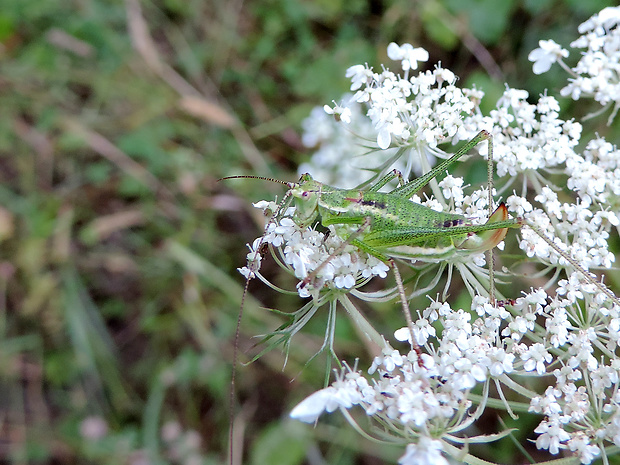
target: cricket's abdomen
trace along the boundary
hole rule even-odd
[[[373,217],[372,229],[413,229],[417,228],[446,229],[456,226],[461,226],[467,223],[467,219],[462,215],[439,212],[422,205],[413,202],[407,199],[381,193],[365,192],[362,199],[358,202],[356,207],[362,215]]]
[[[413,202],[408,199],[388,194],[351,190],[338,192],[342,195],[338,202],[332,203],[328,206],[322,205],[321,214],[324,225],[335,224],[361,225],[370,217],[370,224],[367,231],[362,234],[363,240],[369,246],[383,248],[401,244],[406,245],[423,245],[429,247],[445,244],[457,244],[465,240],[467,236],[454,230],[454,234],[450,234],[450,230],[455,227],[470,224],[463,215],[438,212],[422,205]]]

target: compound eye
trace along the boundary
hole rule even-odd
[[[310,193],[307,191],[305,191],[302,193],[302,197],[306,198],[309,197]]]

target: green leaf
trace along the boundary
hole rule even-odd
[[[8,16],[0,13],[0,42],[1,42],[9,38],[14,32],[14,24],[13,19]]]
[[[524,0],[524,7],[528,12],[532,14],[536,14],[541,12],[547,9],[552,5],[553,1],[551,0]]]
[[[255,441],[252,453],[252,464],[257,465],[269,464],[272,465],[294,465],[301,464],[304,460],[308,443],[295,423],[288,421],[281,421],[263,430],[259,438]]]
[[[449,50],[454,49],[459,42],[459,38],[456,32],[444,19],[445,11],[437,2],[425,2],[421,11],[421,18],[424,24],[425,30],[431,39],[441,45],[444,49]]]
[[[510,14],[514,6],[514,0],[497,1],[495,0],[449,0],[445,3],[448,9],[461,18],[466,18],[471,33],[482,42],[487,45],[495,45],[508,28],[509,22]]]

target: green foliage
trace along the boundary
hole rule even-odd
[[[263,430],[255,442],[252,451],[252,464],[293,465],[302,464],[308,448],[307,438],[303,436],[303,429],[289,421],[282,421]]]
[[[229,1],[170,0],[145,2],[7,0],[0,11],[0,107],[0,366],[4,410],[2,462],[134,464],[142,457],[160,463],[222,463],[227,455],[228,397],[233,335],[244,281],[235,269],[244,264],[246,243],[258,235],[260,218],[254,218],[246,199],[271,186],[215,184],[221,176],[242,173],[271,175],[288,181],[304,156],[298,126],[311,107],[339,98],[349,87],[343,75],[347,66],[367,62],[372,66],[390,41],[409,42],[432,50],[432,58],[493,94],[504,84],[480,73],[480,65],[463,44],[465,32],[485,44],[514,87],[529,88],[522,75],[532,43],[521,44],[524,29],[530,38],[566,37],[592,12],[585,2],[405,1],[390,2],[273,0],[244,3],[240,11]],[[247,413],[249,463],[302,464],[308,449],[302,434],[282,420],[296,396],[291,378],[315,387],[326,369],[318,362],[302,368],[324,337],[318,331],[292,350],[282,375],[283,358],[274,352],[239,372],[238,386],[242,412]],[[253,335],[264,334],[281,324],[279,317],[259,307],[284,308],[289,300],[252,287],[242,328],[242,351],[252,352]],[[365,350],[349,336],[338,350],[352,359]],[[254,406],[275,398],[279,404],[267,415],[252,414]],[[198,110],[187,110],[180,97],[197,97]],[[336,329],[348,335],[352,329],[344,324]],[[512,28],[518,17],[523,30]],[[553,18],[572,18],[558,24]]]
[[[459,17],[467,18],[467,23],[472,34],[482,42],[487,45],[493,45],[497,43],[501,37],[505,35],[506,31],[510,24],[509,20],[516,3],[514,0],[510,0],[499,2],[492,0],[450,0],[446,2],[447,8]]]

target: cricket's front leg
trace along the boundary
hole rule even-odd
[[[403,314],[407,323],[408,328],[410,332],[411,342],[411,346],[418,356],[418,362],[421,367],[423,366],[421,355],[422,353],[415,337],[415,333],[409,305],[401,276],[395,261],[393,258],[389,257],[360,240],[353,240],[352,244],[359,248],[359,249],[380,260],[387,264],[392,270],[394,274],[396,284],[402,307]]]
[[[389,258],[387,263],[393,271],[401,302],[403,314],[406,320],[410,334],[411,342],[410,342],[412,349],[416,352],[418,359],[418,364],[420,367],[424,367],[421,350],[415,337],[415,333],[409,305],[407,299],[402,279],[399,270],[393,258]]]

